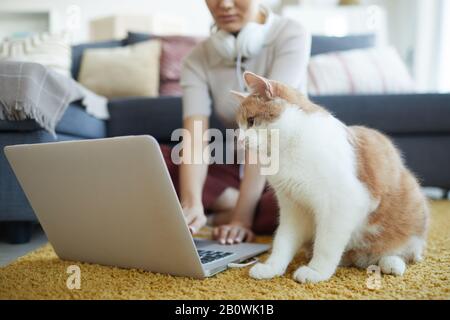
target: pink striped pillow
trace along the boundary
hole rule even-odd
[[[160,62],[160,95],[177,96],[181,94],[181,88],[179,84],[179,81],[181,73],[182,62],[185,56],[187,56],[190,52],[202,39],[194,37],[184,36],[158,36],[162,43],[162,48]]]
[[[415,91],[415,85],[405,65],[395,49],[391,47],[381,48],[361,49],[317,55],[311,58],[308,69],[308,93],[312,95],[336,95],[359,94],[377,94],[400,93],[410,93]]]
[[[160,83],[159,91],[159,95],[162,96],[181,96],[182,94],[182,89],[180,85],[179,80],[169,80]]]
[[[180,78],[182,61],[185,56],[190,52],[201,39],[193,37],[185,36],[162,36],[158,37],[162,42],[162,49],[160,63],[161,67],[160,72],[161,81],[174,80],[179,80]]]

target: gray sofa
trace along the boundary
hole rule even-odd
[[[424,186],[436,186],[450,191],[450,94],[414,94],[408,95],[338,96],[310,97],[316,102],[326,107],[345,123],[366,125],[380,130],[391,136],[402,151],[408,165],[420,178]],[[175,129],[181,127],[181,99],[177,97],[160,97],[156,98],[128,98],[109,100],[109,109],[111,117],[108,121],[102,121],[89,116],[78,102],[70,105],[56,129],[58,140],[88,139],[126,135],[151,134],[162,143],[171,143],[170,134]],[[0,241],[5,240],[12,243],[28,242],[36,218],[13,173],[2,152],[0,154]],[[0,121],[0,151],[7,145],[56,141],[32,120],[18,122]],[[313,37],[312,54],[348,49],[370,47],[374,43],[373,35],[341,38]],[[77,79],[83,49],[95,47],[113,47],[125,45],[127,41],[110,41],[106,42],[79,45],[73,47],[72,76]],[[221,129],[219,122],[213,117],[212,126]]]
[[[351,125],[365,125],[379,130],[390,136],[401,150],[407,164],[419,177],[423,186],[430,186],[442,188],[448,192],[450,188],[450,94],[413,94],[411,95],[331,96],[311,97],[313,101],[325,107],[346,124]],[[162,143],[170,143],[170,132],[182,125],[180,116],[173,117],[181,114],[181,99],[177,97],[165,97],[156,99],[144,99],[140,98],[111,101],[109,107],[111,118],[108,124],[108,135],[113,136],[145,134],[150,134],[154,136]],[[213,117],[212,126],[222,129],[217,121]]]

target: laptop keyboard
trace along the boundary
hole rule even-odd
[[[234,254],[231,252],[218,251],[208,250],[197,250],[200,257],[201,263],[204,264],[210,263],[224,258]]]

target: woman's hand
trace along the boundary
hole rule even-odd
[[[254,235],[249,226],[237,221],[233,221],[228,224],[224,225],[214,228],[213,233],[213,238],[218,241],[222,244],[236,244],[247,241],[251,241],[254,239]]]
[[[204,209],[202,205],[197,205],[195,206],[183,207],[183,213],[190,230],[193,235],[195,234],[206,224],[207,220],[206,215],[205,217]]]

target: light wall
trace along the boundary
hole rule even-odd
[[[372,4],[379,5],[385,8],[387,13],[389,42],[396,47],[405,61],[409,66],[413,66],[414,62],[414,54],[416,43],[416,38],[417,34],[415,21],[417,21],[418,12],[418,1],[424,1],[422,0],[364,0],[363,4]]]
[[[96,18],[119,14],[128,15],[150,15],[155,14],[171,17],[179,17],[186,21],[184,33],[194,35],[207,35],[211,24],[211,17],[204,0],[0,0],[0,12],[13,12],[46,11],[50,10],[52,18],[50,24],[52,30],[56,31],[60,31],[70,26],[73,31],[73,40],[75,43],[89,40],[89,21]],[[79,8],[80,15],[78,19],[74,14],[73,5]]]
[[[184,34],[203,36],[208,35],[212,21],[204,0],[0,0],[0,15],[9,12],[22,12],[51,11],[51,17],[49,24],[51,31],[60,31],[70,26],[73,31],[73,43],[89,41],[89,22],[93,19],[117,14],[130,15],[150,15],[155,14],[172,18],[180,18],[184,20]],[[373,4],[384,7],[387,13],[388,33],[388,42],[396,47],[417,80],[421,89],[432,90],[438,86],[439,82],[435,72],[439,71],[436,53],[441,39],[434,39],[438,28],[435,24],[437,3],[450,2],[450,0],[361,0],[362,4],[368,5]],[[283,6],[300,4],[301,0],[261,0],[273,7],[275,11],[280,12]],[[72,4],[79,8],[79,17],[74,17]]]
[[[388,42],[396,47],[405,61],[411,66],[413,65],[413,57],[416,40],[416,30],[414,22],[417,16],[418,1],[430,1],[428,0],[361,0],[361,4],[366,5],[377,5],[383,7],[387,14]],[[301,4],[303,0],[280,0],[280,8],[284,6]],[[313,2],[308,0],[308,4]],[[334,0],[334,2],[338,2],[338,0]]]
[[[447,80],[447,73],[443,67],[447,65],[448,59],[441,58],[450,50],[450,40],[448,27],[450,18],[450,12],[441,17],[440,13],[444,11],[450,11],[448,8],[450,0],[360,0],[363,5],[377,5],[385,8],[387,15],[388,43],[396,48],[407,65],[416,81],[419,90],[423,91],[450,90],[450,80]],[[293,5],[301,3],[301,0],[281,0],[281,6],[286,5]],[[448,29],[444,29],[446,25]],[[443,34],[447,31],[447,35]]]
[[[148,15],[155,14],[179,17],[186,21],[185,26],[185,34],[207,35],[211,24],[211,18],[205,4],[205,0],[84,0],[0,0],[0,11],[23,11],[52,10],[51,26],[58,31],[67,26],[73,18],[73,14],[70,10],[71,4],[80,7],[80,16],[79,27],[75,30],[74,41],[80,42],[89,40],[89,20],[114,14],[135,15]],[[377,4],[385,7],[388,14],[389,32],[389,39],[399,50],[405,59],[411,59],[411,49],[414,44],[415,31],[410,24],[415,19],[417,7],[416,2],[424,0],[363,0],[363,4]],[[298,0],[262,0],[266,3],[273,5],[278,12],[282,6],[302,3]]]
[[[438,61],[439,70],[438,85],[438,89],[443,92],[450,92],[450,33],[450,1],[446,0],[442,0],[442,4],[441,19],[440,23],[441,25],[441,30],[443,30],[440,35],[440,47]]]

